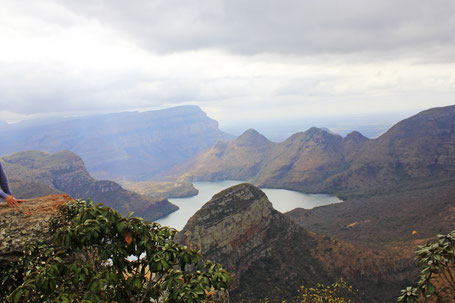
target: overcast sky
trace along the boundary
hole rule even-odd
[[[34,117],[80,115],[135,110],[159,109],[184,104],[198,105],[223,125],[237,124],[239,119],[253,121],[289,119],[397,112],[417,112],[426,108],[455,104],[455,0],[383,0],[276,0],[222,0],[190,1],[174,0],[104,1],[0,0],[0,119],[11,122]]]

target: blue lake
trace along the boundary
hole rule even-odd
[[[242,183],[242,181],[218,181],[216,182],[193,182],[194,186],[199,190],[199,194],[195,196],[187,198],[181,198],[169,199],[169,201],[178,206],[179,210],[156,221],[162,225],[169,226],[181,230],[187,222],[190,217],[197,211],[217,193],[231,186]],[[315,207],[329,204],[343,202],[335,196],[320,194],[305,194],[298,192],[289,190],[260,188],[267,196],[275,209],[281,212],[286,212],[299,207],[310,209]]]

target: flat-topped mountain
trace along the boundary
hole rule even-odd
[[[293,299],[301,285],[309,287],[319,283],[331,283],[342,276],[364,292],[368,302],[390,302],[399,292],[400,287],[406,284],[414,273],[414,269],[410,255],[388,254],[377,251],[374,252],[365,247],[359,247],[310,232],[299,226],[274,209],[266,196],[260,189],[246,183],[231,187],[217,194],[196,213],[176,237],[179,242],[201,250],[204,258],[218,262],[235,275],[235,282],[231,294],[232,302],[258,302],[266,297],[273,302]]]
[[[123,214],[133,211],[137,215],[149,220],[153,220],[179,209],[165,199],[149,198],[124,189],[118,184],[112,181],[99,181],[90,176],[81,158],[73,152],[64,151],[51,154],[46,152],[38,151],[25,151],[0,158],[8,175],[13,192],[20,198],[31,198],[47,194],[66,193],[75,198],[88,198],[98,203],[102,203],[117,210]]]
[[[91,173],[98,178],[142,180],[148,179],[176,165],[184,162],[199,152],[209,148],[219,140],[228,140],[231,136],[218,130],[218,122],[208,117],[198,106],[182,106],[162,110],[139,112],[127,112],[87,117],[61,119],[57,121],[49,121],[27,122],[12,124],[0,128],[0,135],[8,144],[0,145],[0,154],[8,154],[25,150],[43,150],[49,152],[55,152],[63,150],[69,150],[76,153],[83,159]]]
[[[312,128],[304,132],[297,133],[281,143],[272,143],[251,129],[232,142],[219,142],[206,152],[189,162],[185,168],[184,177],[190,180],[213,180],[228,179],[247,180],[260,186],[285,188],[312,193],[328,193],[349,194],[374,191],[385,186],[393,188],[409,182],[434,179],[449,179],[455,177],[455,105],[446,107],[430,109],[400,122],[378,138],[370,140],[357,132],[350,133],[345,138],[322,129]]]

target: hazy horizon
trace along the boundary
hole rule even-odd
[[[322,116],[308,117],[304,119],[284,119],[281,117],[275,117],[272,119],[266,119],[251,121],[247,119],[233,123],[218,122],[220,130],[235,136],[239,136],[249,129],[254,129],[272,141],[277,142],[283,141],[292,135],[298,132],[303,132],[312,127],[325,128],[334,133],[344,136],[353,131],[358,131],[368,138],[373,139],[379,136],[385,132],[396,123],[413,115],[419,112],[403,112],[393,113],[350,114],[342,116]],[[107,115],[134,112],[143,112],[142,111],[125,111],[100,114],[90,114],[65,117],[61,116],[57,118],[50,119],[42,117],[38,117],[34,119],[27,119],[7,124],[13,126],[28,126],[57,123],[61,121],[75,120]],[[209,114],[208,117],[214,119]]]

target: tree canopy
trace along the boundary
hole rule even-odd
[[[229,273],[219,264],[203,260],[200,252],[174,242],[175,229],[161,226],[157,223],[147,222],[140,218],[128,216],[124,217],[113,209],[85,200],[75,200],[65,205],[51,221],[50,231],[53,235],[53,243],[37,242],[27,247],[20,263],[22,282],[8,296],[9,302],[189,302],[203,302],[210,292],[227,291],[232,279]]]

